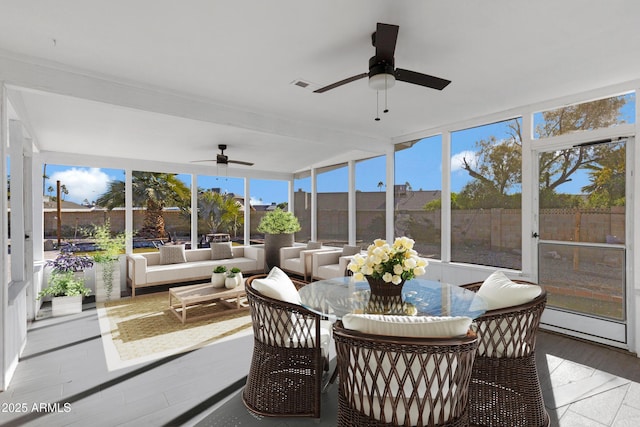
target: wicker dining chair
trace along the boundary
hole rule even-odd
[[[334,338],[336,345],[339,382],[338,391],[338,426],[468,426],[468,387],[477,344],[476,336],[471,336],[452,338],[416,338],[376,335],[346,329],[340,320],[334,326]]]
[[[533,427],[548,426],[550,422],[545,406],[536,367],[535,354],[536,335],[547,298],[546,292],[543,288],[541,292],[533,301],[513,306],[491,310],[475,320],[479,343],[469,389],[470,403],[469,412],[470,424],[474,426],[496,426]],[[477,292],[483,282],[466,284],[461,286]],[[527,281],[513,280],[513,282],[523,284],[533,284]]]
[[[323,355],[321,344],[321,317],[297,304],[282,301],[265,296],[252,287],[252,282],[267,275],[256,275],[246,279],[245,286],[254,331],[254,346],[252,360],[243,395],[244,404],[253,413],[264,416],[285,417],[320,417],[320,404],[323,373],[329,367],[327,355]],[[292,279],[296,288],[305,284]]]

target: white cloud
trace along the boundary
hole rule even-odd
[[[98,168],[76,168],[75,167],[67,170],[56,172],[51,175],[49,179],[49,184],[55,186],[55,182],[59,180],[68,190],[69,194],[63,197],[64,200],[81,203],[86,199],[90,202],[94,201],[107,190],[109,181],[113,179],[103,172]]]
[[[467,163],[469,163],[474,168],[476,164],[476,156],[475,151],[467,150],[454,154],[451,159],[451,173],[463,170],[463,159],[466,159]]]

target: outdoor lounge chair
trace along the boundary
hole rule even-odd
[[[470,402],[469,415],[471,425],[492,426],[534,427],[549,426],[549,417],[546,411],[536,367],[535,356],[536,336],[541,316],[546,304],[546,291],[541,289],[539,295],[527,302],[515,305],[489,310],[482,316],[476,319],[477,331],[479,343],[469,391]],[[483,282],[462,285],[467,289],[478,291]],[[515,280],[516,284],[533,285],[529,282]]]
[[[328,349],[331,339],[331,331],[329,322],[321,321],[320,316],[299,305],[296,288],[291,280],[281,270],[274,268],[269,275],[258,275],[247,278],[245,287],[252,320],[254,336],[254,346],[252,360],[243,395],[244,404],[252,412],[263,416],[286,417],[294,416],[320,418],[320,402],[323,374],[328,368]],[[303,282],[294,284],[302,287]]]

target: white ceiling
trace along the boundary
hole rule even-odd
[[[189,164],[193,160],[215,158],[218,143],[227,144],[229,158],[255,162],[253,170],[291,172],[338,161],[384,153],[390,144],[439,126],[640,78],[640,2],[633,0],[442,1],[328,0],[250,0],[240,1],[110,0],[0,0],[0,79],[11,87],[10,101],[40,150]],[[376,95],[363,79],[319,95],[291,83],[297,80],[308,81],[311,90],[366,71],[374,50],[369,39],[378,22],[400,25],[395,57],[396,66],[453,80],[442,92],[401,82],[388,92],[389,113],[376,123]]]

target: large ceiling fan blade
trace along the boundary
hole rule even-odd
[[[227,163],[231,163],[243,165],[249,166],[253,166],[254,164],[254,163],[242,161],[234,160],[227,160]]]
[[[438,90],[441,90],[451,83],[451,81],[437,77],[420,73],[414,71],[403,69],[397,68],[395,71],[396,80],[423,86]]]
[[[376,49],[376,58],[380,61],[385,61],[390,64],[393,64],[395,50],[399,28],[397,25],[378,23],[374,36],[373,43]]]
[[[208,162],[216,162],[216,159],[206,159],[204,160],[195,160],[189,162],[191,163]]]
[[[360,79],[368,76],[368,73],[362,73],[337,82],[324,87],[318,89],[313,92],[315,93],[322,93],[346,84]]]

